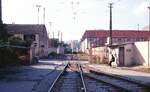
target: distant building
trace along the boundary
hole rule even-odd
[[[24,40],[31,40],[32,42],[32,46],[35,50],[35,56],[41,56],[39,57],[45,56],[49,53],[47,52],[48,46],[48,38],[49,40],[47,33],[47,31],[45,25],[39,24],[7,24],[7,30],[8,34],[15,35],[13,36],[19,37]]]
[[[66,42],[72,50],[72,52],[78,52],[79,50],[80,44],[78,40],[73,40]]]
[[[49,46],[48,53],[50,53],[54,52],[58,54],[64,54],[64,49],[65,49],[63,45],[64,45],[64,42],[63,41],[59,41],[59,39],[55,38],[50,38],[49,41],[48,45],[49,43],[48,48]]]
[[[59,44],[59,40],[56,38],[50,38],[49,41],[48,45],[49,43],[48,47],[49,45],[49,48],[57,48]]]
[[[80,44],[80,49],[82,52],[86,52],[88,49],[92,47],[92,48],[97,47],[101,47],[106,45],[107,42],[108,44],[107,40],[109,36],[109,30],[87,30],[82,37]],[[112,43],[115,44],[115,43],[118,44],[130,42],[145,41],[147,41],[149,36],[148,33],[150,32],[142,30],[141,31],[133,30],[113,30],[112,35]]]

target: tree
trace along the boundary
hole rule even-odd
[[[14,45],[25,46],[30,46],[31,44],[27,41],[25,41],[18,37],[12,36],[8,38],[8,41],[10,45]]]
[[[6,29],[6,24],[0,24],[0,43],[4,43],[8,41],[8,36],[9,36]]]

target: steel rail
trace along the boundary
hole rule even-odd
[[[107,82],[104,81],[91,76],[87,74],[84,75],[89,78],[97,81],[97,82],[101,82],[107,84],[105,85],[110,85],[115,88],[123,90],[123,92],[131,92],[131,91],[122,87],[115,85],[111,83]],[[122,91],[121,90],[121,92],[122,92]]]
[[[90,78],[99,82],[100,82],[110,85],[115,88],[123,90],[123,92],[131,92],[131,91],[127,89],[116,85],[105,81],[94,77],[89,75],[90,74],[84,74],[86,77]],[[96,74],[100,72],[95,71],[95,73],[93,73],[94,71],[93,70],[89,70],[90,73]],[[106,74],[104,74],[107,76],[110,76]]]
[[[80,89],[85,91],[83,92],[88,92],[87,89],[86,85],[85,84],[84,78],[83,77],[83,73],[81,65],[77,64],[79,68],[80,72],[81,82],[82,80],[83,89]]]
[[[66,69],[68,67],[69,63],[70,62],[68,62],[63,70],[57,77],[54,81],[50,88],[49,88],[48,92],[52,92],[52,90],[54,87],[54,86],[59,79]]]
[[[105,76],[109,77],[120,80],[131,83],[132,84],[137,85],[145,89],[144,92],[146,91],[147,92],[146,90],[150,90],[149,86],[150,87],[149,85],[148,85],[137,82],[136,81],[125,78],[124,78],[120,76],[107,74],[103,72],[93,71],[95,70],[90,70],[91,73],[99,75],[100,74],[104,75]]]
[[[132,79],[132,80],[126,77],[123,77],[118,75],[112,74],[108,74],[101,71],[97,72],[99,71],[90,70],[91,73],[94,73],[99,75],[100,74],[110,77],[121,80],[125,81],[138,85],[146,88],[150,88],[150,85],[148,84],[143,84],[145,83],[139,82],[137,81]]]

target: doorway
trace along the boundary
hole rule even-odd
[[[124,47],[119,47],[119,66],[124,66]]]

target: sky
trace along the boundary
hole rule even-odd
[[[149,11],[147,7],[150,6],[150,0],[2,0],[2,18],[4,23],[9,24],[15,23],[16,24],[37,24],[38,22],[38,15],[39,17],[39,23],[42,24],[44,23],[44,16],[43,18],[44,12],[44,7],[45,9],[45,24],[50,38],[52,38],[52,34],[54,33],[54,37],[58,38],[58,33],[62,32],[62,38],[64,41],[73,40],[80,40],[82,36],[86,30],[101,29],[109,29],[109,3],[113,3],[112,14],[113,25],[113,29],[124,29],[124,30],[128,29],[132,29],[137,30],[138,28],[141,29],[147,25],[148,25],[149,15],[148,11]],[[39,13],[38,14],[38,9],[35,5],[42,5],[39,9]]]

